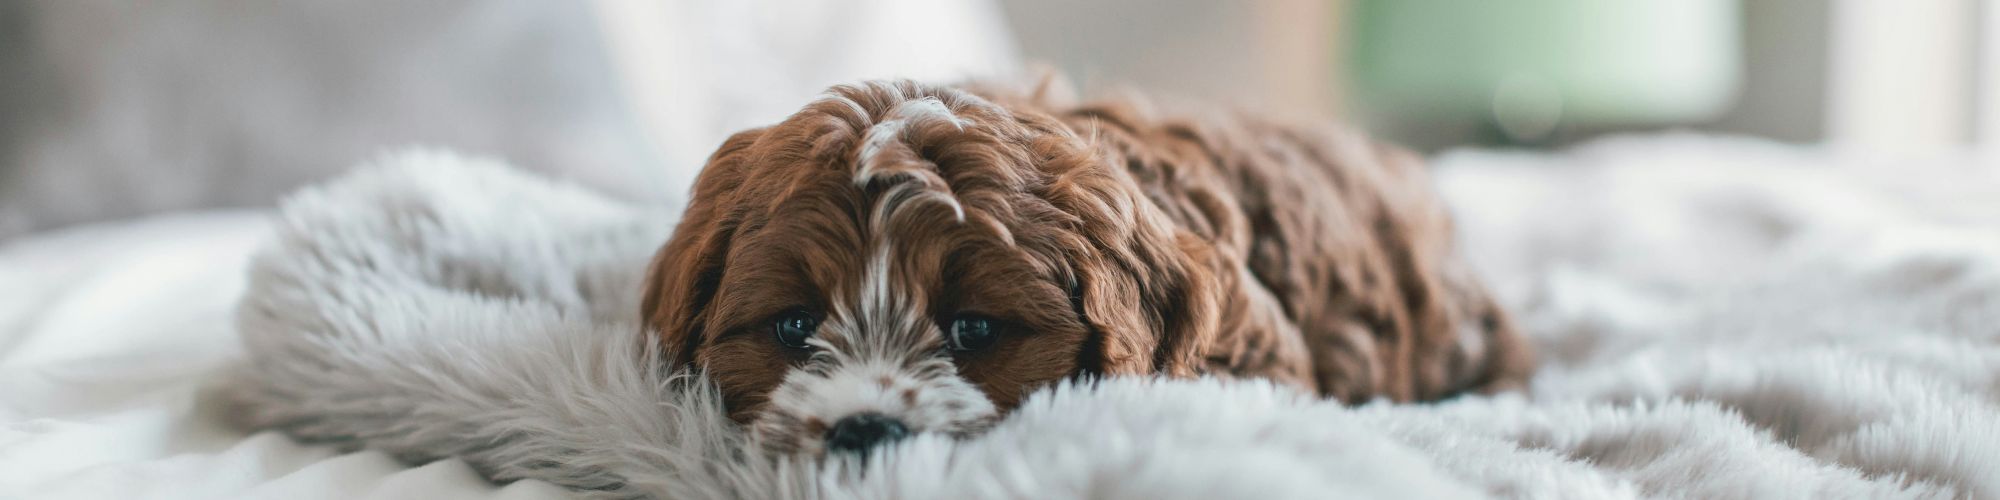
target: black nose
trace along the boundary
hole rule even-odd
[[[825,438],[827,448],[834,451],[855,452],[864,452],[877,445],[895,441],[907,436],[908,430],[904,423],[894,418],[878,414],[869,413],[849,416],[841,419],[828,431]]]

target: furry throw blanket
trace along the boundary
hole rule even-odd
[[[413,463],[456,455],[495,481],[538,478],[593,498],[1480,498],[1935,498],[2000,496],[2000,235],[1984,204],[1939,205],[1935,196],[1876,182],[1864,172],[1773,149],[1753,164],[1713,164],[1695,148],[1663,148],[1659,155],[1626,155],[1585,168],[1554,169],[1493,153],[1446,157],[1440,177],[1461,218],[1467,247],[1538,341],[1546,360],[1529,393],[1419,405],[1372,404],[1350,408],[1256,381],[1110,379],[1043,389],[988,434],[962,441],[921,435],[861,462],[774,460],[745,450],[743,433],[721,415],[715,393],[697,374],[663,373],[638,338],[637,279],[676,214],[636,207],[486,162],[436,151],[393,155],[342,180],[295,195],[282,208],[275,242],[255,259],[237,321],[249,357],[233,388],[243,426],[282,429],[299,440],[384,450]]]

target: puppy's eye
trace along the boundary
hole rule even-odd
[[[807,339],[814,334],[820,320],[805,310],[793,310],[779,315],[774,321],[772,329],[775,337],[780,344],[791,348],[800,349],[807,349]]]
[[[961,314],[955,317],[951,324],[947,340],[950,350],[963,352],[980,350],[989,346],[996,340],[999,332],[999,327],[998,323],[990,319],[974,315]]]

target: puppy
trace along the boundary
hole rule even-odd
[[[748,426],[755,442],[776,453],[859,451],[917,432],[967,435],[1016,405],[1032,390],[1078,376],[1125,375],[1264,377],[1348,402],[1433,400],[1468,391],[1490,392],[1520,385],[1531,369],[1529,351],[1499,308],[1454,253],[1450,223],[1417,157],[1346,131],[1286,126],[1247,115],[1157,115],[1136,99],[1067,105],[1041,91],[1017,92],[893,81],[837,86],[784,122],[729,137],[699,174],[686,215],[650,267],[642,306],[647,325],[675,364],[705,369],[719,388],[731,418]]]

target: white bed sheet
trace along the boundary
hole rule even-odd
[[[209,212],[76,228],[0,245],[0,498],[541,498],[565,496],[559,488],[531,481],[496,489],[460,462],[448,461],[412,468],[374,451],[339,456],[327,446],[302,446],[272,432],[250,435],[227,428],[218,414],[229,410],[207,392],[241,351],[231,326],[233,306],[243,288],[246,260],[268,234],[265,214],[258,212]]]

